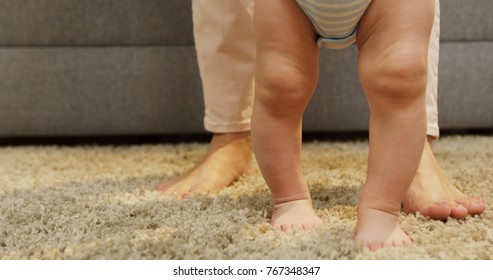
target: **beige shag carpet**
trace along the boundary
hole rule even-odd
[[[280,233],[269,226],[270,199],[268,190],[258,171],[245,177],[215,196],[197,196],[181,201],[168,198],[153,191],[153,186],[190,168],[206,152],[207,144],[60,147],[46,146],[0,147],[0,259],[286,259],[493,259],[493,216],[489,207],[482,215],[461,220],[435,221],[419,216],[402,214],[402,224],[416,243],[410,247],[370,252],[354,245],[352,235],[356,220],[355,209],[359,191],[365,178],[367,147],[366,141],[348,142],[313,142],[304,144],[304,165],[317,213],[328,226],[321,231]],[[481,195],[490,206],[493,201],[493,136],[448,136],[436,141],[435,150],[437,157],[455,185],[465,193]]]

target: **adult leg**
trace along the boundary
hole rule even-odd
[[[206,113],[205,111],[204,125],[207,130],[214,133],[207,153],[192,169],[181,175],[156,187],[158,191],[165,193],[173,193],[181,197],[196,193],[212,193],[222,190],[251,168],[252,152],[249,132],[250,128],[251,109],[253,100],[253,83],[255,52],[252,11],[253,7],[253,0],[192,0],[195,42],[200,73],[202,79]]]
[[[255,29],[257,53],[255,98],[252,119],[252,141],[257,161],[264,177],[271,191],[274,208],[271,224],[285,231],[294,227],[309,228],[321,226],[323,224],[313,211],[310,194],[302,173],[301,145],[302,121],[302,115],[315,88],[318,76],[318,68],[319,50],[316,44],[316,35],[312,24],[294,1],[278,0],[264,0],[256,2],[254,23]]]
[[[373,0],[361,21],[357,40],[359,49],[359,68],[360,78],[371,107],[370,124],[370,136],[367,179],[361,193],[358,208],[358,219],[355,239],[373,250],[383,247],[401,246],[412,242],[400,227],[398,222],[401,205],[417,170],[424,147],[424,142],[426,135],[426,112],[425,95],[427,80],[427,60],[429,39],[433,22],[434,4],[429,0],[398,1],[388,0]]]
[[[428,61],[428,81],[426,94],[427,112],[427,139],[418,170],[414,178],[410,188],[403,203],[403,210],[407,213],[419,213],[430,218],[435,219],[443,220],[449,217],[458,218],[462,218],[469,214],[478,214],[484,211],[485,205],[482,199],[478,198],[467,197],[452,185],[448,177],[440,166],[432,150],[432,141],[438,138],[439,134],[438,123],[437,97],[438,79],[439,42],[440,30],[440,15],[439,0],[435,0],[435,16],[429,44]]]

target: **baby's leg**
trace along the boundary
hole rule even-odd
[[[370,144],[367,180],[361,194],[358,210],[358,220],[356,228],[356,240],[373,250],[383,247],[400,246],[411,243],[411,239],[407,235],[400,227],[398,221],[401,204],[416,172],[424,146],[426,134],[425,92],[427,77],[427,58],[428,42],[433,21],[434,9],[434,2],[429,0],[398,1],[388,0],[374,0],[361,20],[358,37],[360,77],[371,107],[370,126]]]
[[[295,227],[308,228],[317,227],[322,224],[319,218],[314,213],[307,185],[303,177],[301,163],[301,134],[302,114],[315,88],[318,76],[318,48],[316,44],[316,36],[311,23],[294,1],[276,0],[264,0],[255,2],[255,13],[254,24],[257,50],[256,73],[256,85],[252,119],[252,141],[257,161],[264,177],[272,193],[274,208],[271,225],[286,230]]]

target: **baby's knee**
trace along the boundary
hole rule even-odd
[[[370,58],[360,62],[360,78],[363,85],[367,92],[370,102],[375,99],[382,100],[397,104],[401,103],[414,102],[415,100],[424,96],[427,82],[427,50],[411,44],[399,48],[387,54],[374,58]]]
[[[270,107],[279,107],[283,109],[298,108],[306,106],[316,86],[317,80],[316,75],[310,75],[293,67],[285,66],[278,67],[274,66],[266,70],[258,71],[256,79],[257,89],[255,95],[256,101]]]

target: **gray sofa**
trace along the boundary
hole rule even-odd
[[[140,135],[158,135],[203,133],[203,100],[193,41],[190,0],[0,0],[0,137]],[[439,77],[439,122],[442,129],[493,129],[493,14],[492,0],[442,0],[442,29]],[[306,113],[304,127],[305,131],[363,131],[367,129],[368,107],[356,74],[356,48],[352,47],[341,51],[322,50],[321,77],[317,91]],[[331,69],[334,64],[345,66]]]

